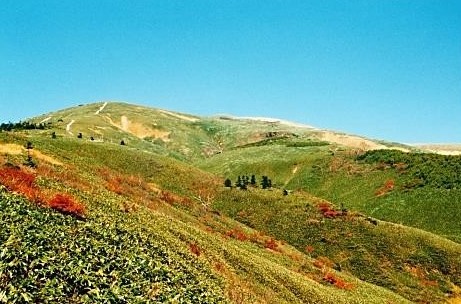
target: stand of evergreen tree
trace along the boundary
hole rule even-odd
[[[33,146],[31,142],[29,141],[28,141],[25,146],[27,150],[27,157],[25,163],[24,161],[24,165],[28,166],[29,167],[34,168],[36,167],[36,163],[34,162],[30,153],[30,150],[33,149]]]
[[[32,123],[27,121],[23,122],[19,121],[21,122],[13,123],[12,122],[4,123],[0,124],[0,131],[4,131],[23,130],[28,130],[39,129],[41,130],[46,129],[47,125],[42,123],[38,124],[36,123]]]
[[[271,179],[268,178],[268,176],[262,176],[262,178],[261,185],[263,189],[273,188],[272,187],[272,183]]]
[[[251,179],[249,176],[245,175],[239,176],[241,175],[239,175],[235,183],[235,187],[240,189],[243,190],[247,190],[249,185],[252,187],[258,187],[256,177],[255,175],[251,175]],[[272,181],[266,176],[262,176],[261,187],[264,189],[272,188]],[[232,182],[228,177],[224,182],[224,186],[227,187],[232,187]]]

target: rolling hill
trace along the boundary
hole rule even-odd
[[[417,148],[395,143],[388,143],[268,118],[239,118],[226,115],[202,117],[122,103],[102,102],[56,111],[28,120],[28,124],[3,125],[0,139],[0,303],[36,302],[83,303],[145,303],[152,302],[195,303],[428,303],[459,302],[461,281],[461,182],[460,157],[425,153]],[[272,186],[262,188],[263,175],[270,179]],[[233,187],[223,187],[227,178]]]

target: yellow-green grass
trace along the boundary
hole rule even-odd
[[[213,184],[213,176],[176,161],[133,148],[112,144],[100,145],[71,138],[53,139],[31,132],[12,136],[16,142],[26,139],[33,141],[35,148],[63,162],[65,168],[37,160],[38,185],[45,191],[56,191],[70,194],[88,206],[87,220],[81,221],[37,206],[2,190],[2,227],[8,227],[4,234],[6,241],[1,243],[4,254],[1,265],[4,288],[0,298],[4,301],[58,301],[71,298],[75,302],[129,301],[134,302],[158,301],[201,302],[213,302],[232,301],[238,303],[258,302],[277,303],[363,303],[371,294],[373,303],[404,302],[403,298],[385,289],[362,282],[349,275],[327,270],[354,286],[349,290],[340,289],[323,280],[323,271],[312,266],[312,259],[288,245],[283,245],[283,252],[267,250],[261,243],[235,240],[226,236],[225,232],[239,225],[250,233],[251,230],[204,207],[197,201],[198,190],[192,182],[199,180],[206,185]],[[116,194],[106,189],[105,177],[100,174],[100,167],[107,167],[123,176],[138,176],[141,182],[154,183],[164,190],[190,199],[193,203],[188,206],[175,206],[179,202],[166,203],[153,196],[149,205],[133,194]],[[123,209],[127,200],[137,206],[132,210]],[[8,157],[12,165],[21,165],[18,157]],[[37,282],[26,276],[30,271],[37,275]],[[192,244],[199,249],[198,255],[191,252]],[[3,142],[12,137],[2,135]],[[61,274],[53,279],[53,271]],[[61,179],[68,170],[67,179]],[[12,223],[10,214],[16,214]],[[48,249],[41,252],[44,245]]]
[[[409,299],[426,300],[434,302],[443,301],[453,284],[461,285],[461,245],[430,233],[401,225],[370,219],[357,213],[350,213],[327,219],[316,206],[324,200],[302,193],[295,193],[287,197],[283,197],[281,191],[256,190],[251,187],[249,191],[233,190],[224,190],[213,206],[223,213],[249,226],[284,240],[301,251],[311,245],[313,257],[326,256],[335,263],[337,268],[350,273],[364,280],[390,289]],[[429,282],[435,286],[424,286]],[[419,276],[413,272],[422,272]]]
[[[97,103],[53,113],[37,118],[37,122],[52,115],[50,129],[42,131],[12,132],[0,133],[0,143],[10,142],[23,145],[30,140],[36,149],[62,162],[64,166],[52,165],[41,159],[37,159],[38,185],[48,191],[59,191],[72,194],[90,208],[86,224],[99,226],[111,236],[112,223],[119,223],[130,231],[126,236],[139,232],[150,240],[168,243],[172,255],[188,270],[188,264],[199,260],[203,271],[187,270],[194,274],[187,285],[196,278],[204,277],[204,284],[212,291],[205,302],[228,300],[238,303],[258,302],[277,303],[309,302],[314,303],[401,303],[407,300],[442,302],[456,290],[450,283],[460,284],[460,249],[458,244],[420,230],[369,219],[355,212],[333,219],[325,219],[316,206],[324,198],[349,209],[425,229],[456,240],[457,226],[453,223],[439,224],[447,214],[450,219],[459,219],[456,212],[451,212],[459,199],[457,192],[445,192],[447,200],[432,205],[441,206],[450,201],[455,203],[440,213],[437,208],[427,209],[428,203],[414,204],[424,196],[436,201],[441,193],[403,192],[397,187],[385,195],[376,198],[375,192],[389,179],[394,179],[399,187],[399,173],[394,168],[378,170],[372,165],[355,162],[353,151],[311,140],[309,130],[279,124],[256,121],[197,117],[111,102],[98,115],[94,114],[104,103]],[[277,188],[272,191],[251,189],[247,192],[222,188],[224,178],[228,177],[235,181],[239,175],[268,175]],[[126,132],[118,126],[125,115],[130,121],[160,132],[161,138],[144,138],[135,132]],[[150,287],[153,291],[170,300],[174,298],[161,283]],[[1,161],[21,165],[24,155],[0,156]],[[88,140],[94,130],[104,133],[104,142]],[[342,289],[325,280],[330,274],[346,287]],[[335,264],[318,267],[322,257],[328,257]],[[404,200],[403,209],[394,209],[397,199]],[[282,188],[294,191],[287,198],[282,195]],[[243,240],[237,240],[234,231],[246,235]],[[72,119],[71,134],[66,131],[66,126]],[[59,136],[55,139],[50,138],[52,131]],[[85,135],[77,140],[76,131]],[[119,143],[122,139],[128,144],[122,147]]]
[[[250,175],[255,174],[260,179],[263,174],[269,176],[275,186],[280,189],[297,190],[304,190],[329,200],[340,206],[353,210],[363,212],[370,216],[389,221],[423,229],[461,243],[461,224],[460,215],[458,211],[461,205],[461,189],[439,189],[430,185],[423,187],[406,189],[406,185],[410,178],[407,173],[391,167],[377,168],[377,166],[356,161],[355,154],[347,151],[334,154],[329,146],[302,147],[287,147],[283,145],[266,146],[237,149],[196,163],[203,169],[219,175],[224,179],[229,177],[234,183],[239,175]],[[393,189],[380,195],[379,191],[390,179],[394,184]]]

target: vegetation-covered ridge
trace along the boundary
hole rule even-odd
[[[461,257],[459,207],[458,160],[454,158],[384,150],[367,152],[358,148],[327,141],[311,128],[302,128],[274,122],[207,118],[119,103],[97,103],[64,110],[33,119],[31,123],[46,123],[47,129],[18,129],[0,132],[0,302],[114,302],[147,303],[151,302],[210,303],[354,303],[457,302],[460,297]]]
[[[0,191],[0,222],[2,229],[0,237],[0,302],[11,303],[42,303],[46,302],[61,303],[71,302],[75,303],[116,302],[143,303],[154,300],[161,302],[175,299],[179,302],[195,303],[200,302],[221,303],[224,299],[223,292],[218,280],[198,262],[188,264],[186,254],[180,255],[170,249],[171,244],[160,240],[139,229],[135,229],[124,219],[111,223],[94,219],[83,221],[32,205],[20,197],[8,194],[3,187]]]
[[[398,169],[401,175],[405,176],[406,180],[402,186],[407,189],[427,186],[440,189],[461,189],[461,156],[455,156],[441,155],[430,153],[406,153],[396,150],[378,150],[374,151],[368,151],[356,158],[367,163],[379,165],[383,170],[387,166]]]

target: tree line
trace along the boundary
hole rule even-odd
[[[257,180],[255,175],[251,175],[251,177],[244,175],[240,176],[240,174],[234,184],[232,183],[231,179],[227,178],[226,178],[224,182],[224,186],[227,187],[231,188],[233,187],[238,188],[242,190],[247,190],[249,186],[250,187],[254,187],[255,188],[259,187]],[[267,176],[262,176],[260,183],[261,188],[263,189],[267,189],[272,188],[272,183],[271,179]]]
[[[47,128],[47,125],[43,123],[33,123],[28,121],[20,122],[22,121],[14,123],[12,122],[4,123],[0,124],[0,131],[24,130],[31,130],[36,129],[43,130]]]

